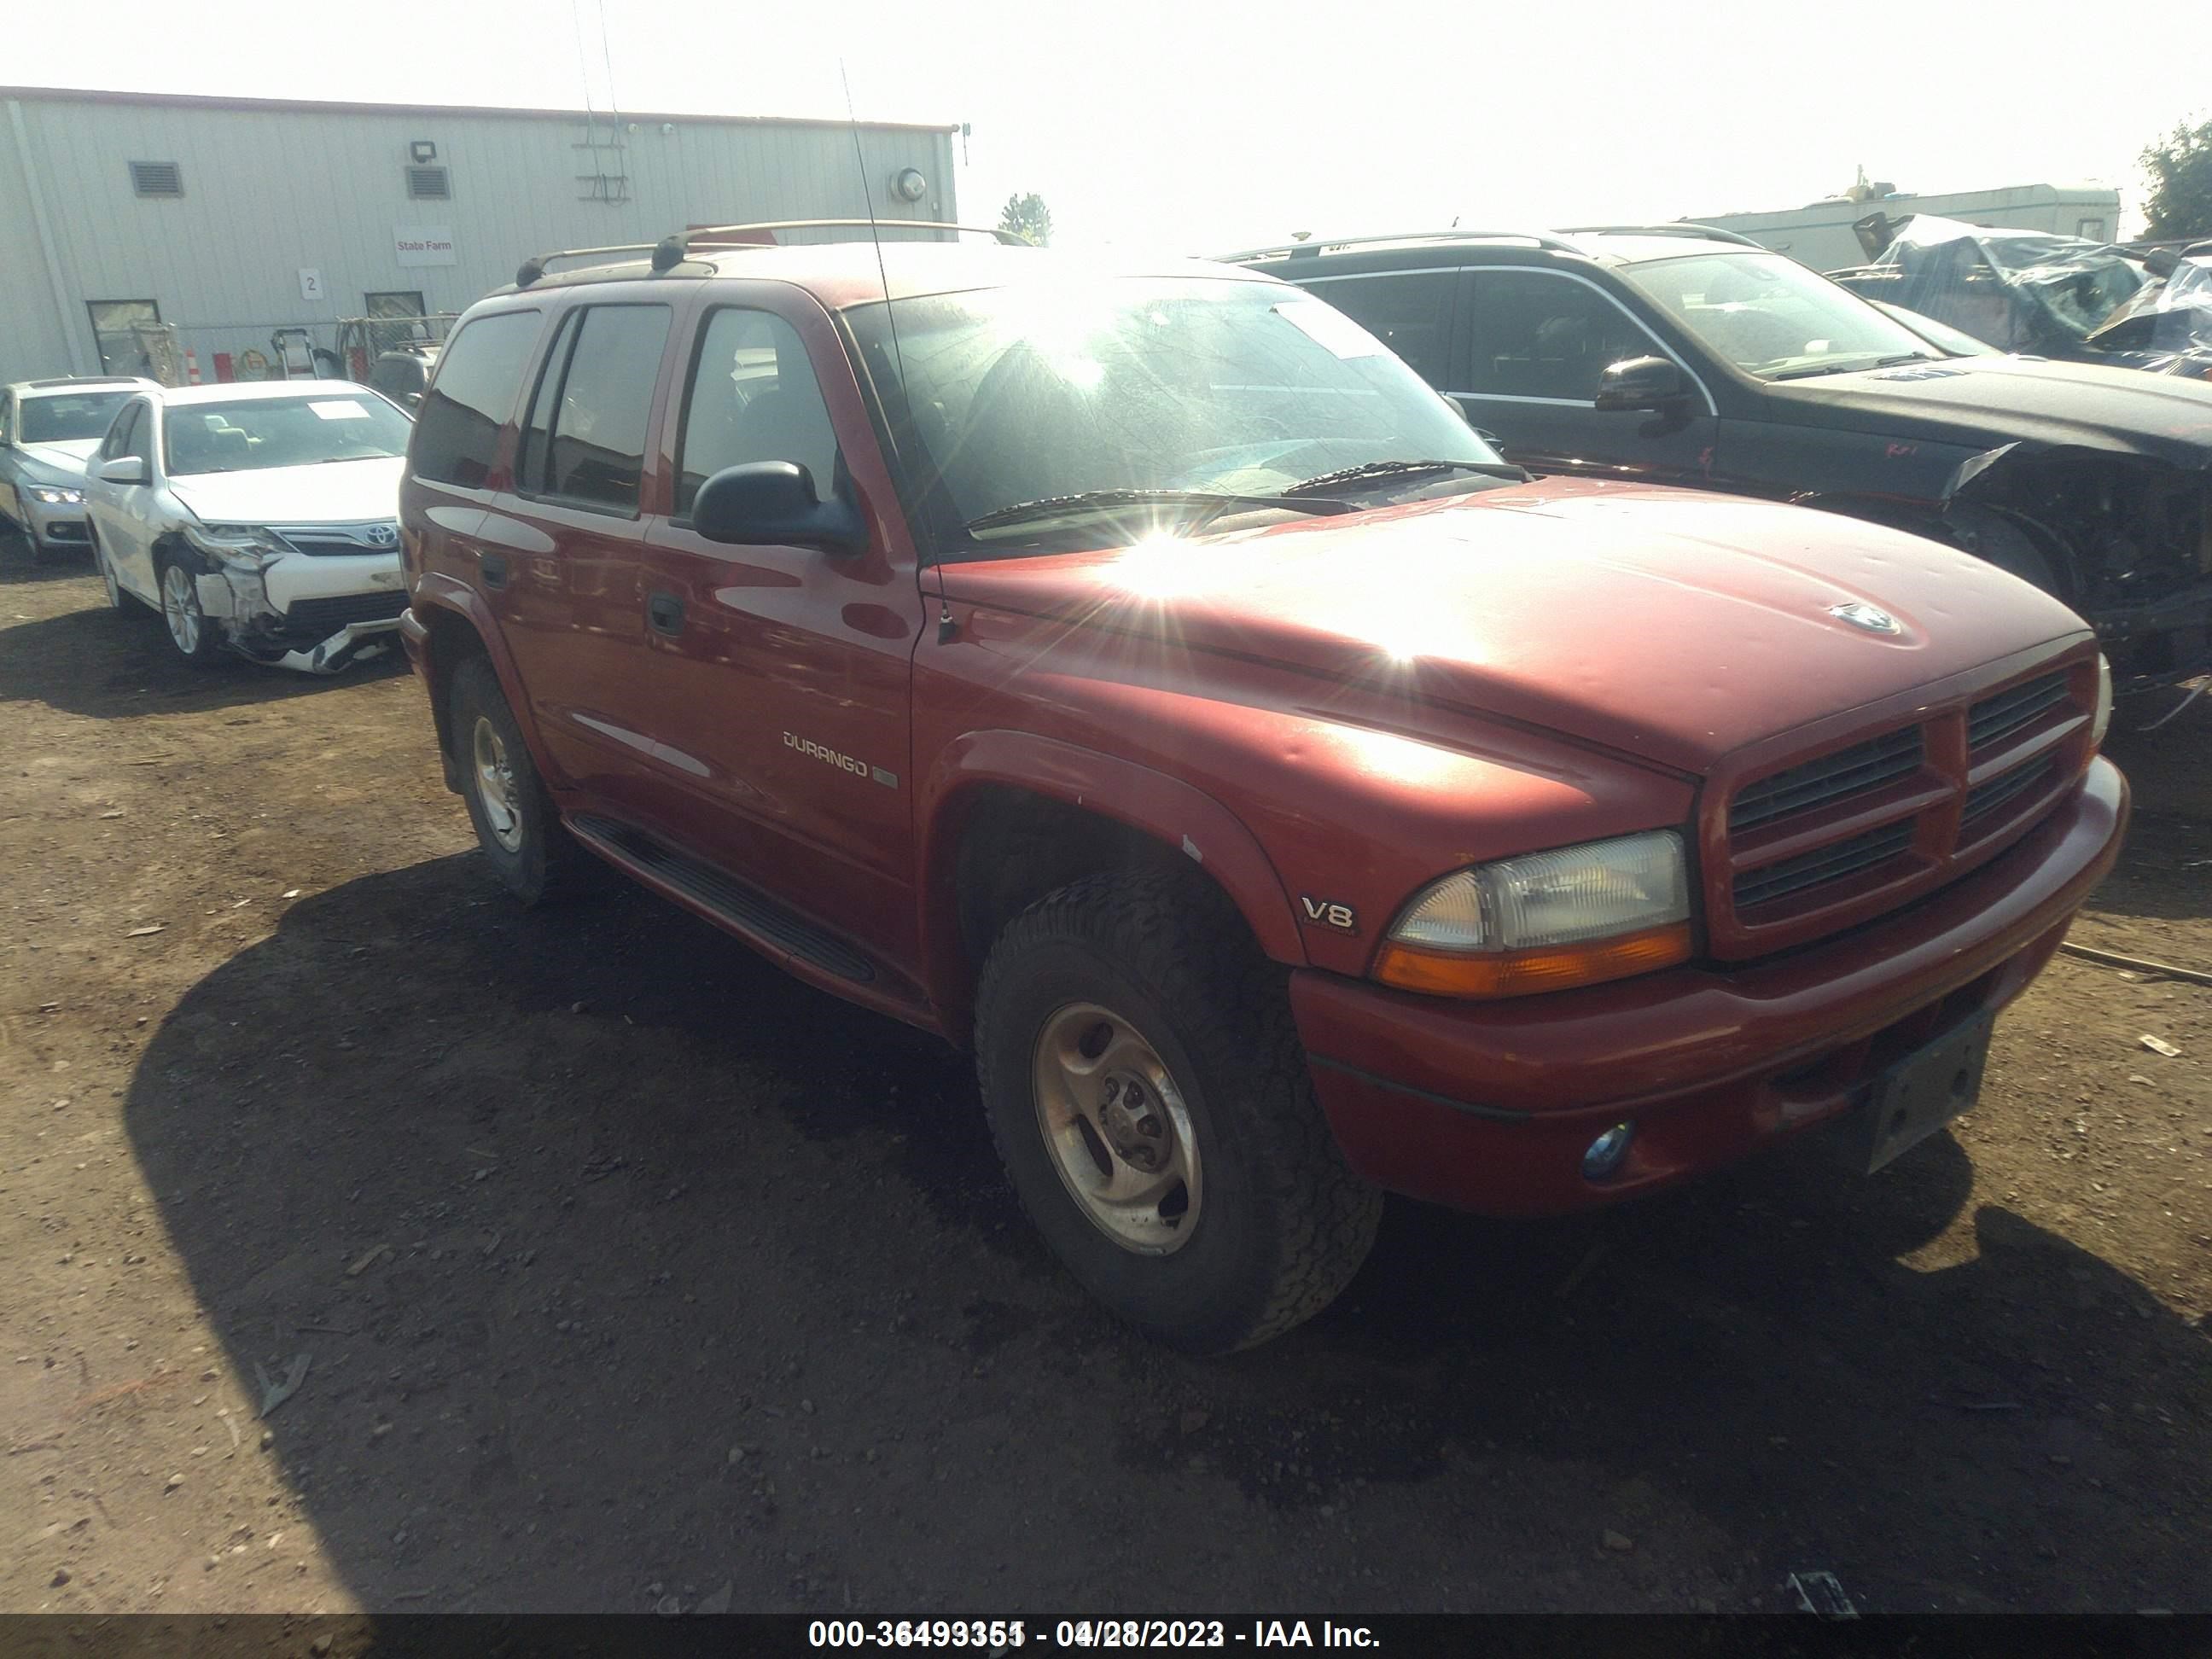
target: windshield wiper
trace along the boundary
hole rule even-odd
[[[1329,499],[1285,499],[1280,496],[1185,489],[1105,489],[1018,502],[989,512],[967,522],[963,528],[971,533],[1016,524],[1124,507],[1158,506],[1193,508],[1208,520],[1236,507],[1296,511],[1314,514],[1343,514],[1355,510],[1353,504]]]
[[[1863,372],[1870,369],[1898,366],[1907,362],[1942,361],[1936,354],[1915,351],[1876,358],[1869,362],[1850,360],[1779,373],[1765,377],[1773,381],[1788,380],[1835,374]]]
[[[1372,479],[1390,478],[1436,471],[1461,471],[1514,481],[1527,481],[1532,476],[1523,469],[1508,463],[1480,463],[1444,460],[1389,459],[1370,462],[1311,477],[1287,488],[1281,495],[1294,499],[1320,489]]]

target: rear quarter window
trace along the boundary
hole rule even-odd
[[[539,311],[496,312],[465,324],[443,353],[434,385],[421,406],[410,453],[411,471],[421,478],[467,487],[483,486],[494,461],[500,430],[514,410],[526,368],[543,320]]]

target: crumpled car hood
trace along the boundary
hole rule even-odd
[[[1780,414],[1794,402],[1808,405],[1808,417],[1828,426],[1863,423],[1863,429],[1983,447],[2024,441],[2148,455],[2190,469],[2212,468],[2212,386],[2106,366],[2027,357],[1996,356],[1956,358],[1774,384],[1766,388],[1771,406]]]
[[[1150,638],[1163,650],[1214,652],[1304,670],[1328,682],[1401,692],[1558,732],[1693,775],[1746,744],[2086,629],[2054,599],[1967,555],[1927,540],[1830,514],[1696,492],[1588,481],[1553,480],[1334,519],[1310,519],[1192,543],[1158,539],[1117,550],[943,564],[937,573],[949,599]],[[1832,612],[1853,603],[1876,607],[1899,624],[1894,636],[1869,632]]]

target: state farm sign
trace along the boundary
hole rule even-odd
[[[402,266],[452,265],[457,262],[453,233],[448,227],[430,226],[395,227],[394,236],[397,263]]]

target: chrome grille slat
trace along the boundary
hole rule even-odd
[[[2063,672],[2042,677],[1974,703],[1969,712],[1968,737],[1970,748],[1979,750],[2027,726],[2067,696],[2067,677]]]
[[[1911,848],[1915,834],[1915,822],[1908,820],[1881,828],[1783,862],[1737,875],[1734,885],[1735,902],[1741,910],[1820,884],[1837,880],[1885,863]]]
[[[1919,726],[1894,731],[1757,781],[1739,792],[1729,812],[1729,830],[1732,836],[1786,816],[1873,789],[1917,770],[1924,757],[1924,741]]]

